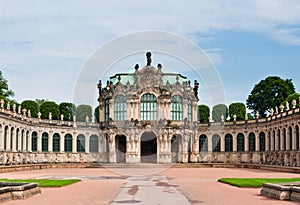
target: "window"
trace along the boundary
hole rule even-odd
[[[48,133],[44,132],[42,135],[42,152],[48,152]]]
[[[94,153],[99,152],[99,148],[98,144],[99,146],[98,136],[96,135],[92,135],[90,138],[89,142],[90,144],[89,143],[90,150],[88,150],[92,153]]]
[[[31,148],[32,152],[36,152],[37,150],[37,132],[34,132],[32,133],[31,142],[32,140],[31,144]]]
[[[64,144],[64,151],[67,152],[72,152],[72,135],[71,134],[67,134],[65,135]]]
[[[289,141],[290,141],[289,145],[289,149],[292,150],[293,150],[293,136],[292,127],[289,127]]]
[[[117,95],[114,100],[114,120],[118,121],[122,121],[126,119],[126,97],[123,95]]]
[[[280,129],[278,129],[277,134],[278,150],[281,150],[281,138]]]
[[[237,138],[237,151],[239,152],[243,152],[244,150],[244,134],[240,133],[238,133]]]
[[[231,134],[226,134],[225,137],[225,152],[232,152],[233,150],[233,138]]]
[[[56,132],[53,136],[53,143],[52,141],[53,145],[52,144],[53,147],[53,152],[60,152],[60,135],[57,133]]]
[[[81,134],[77,136],[77,152],[85,152],[85,136]]]
[[[208,152],[208,140],[206,135],[200,135],[199,142],[199,151],[202,152]]]
[[[105,110],[104,115],[105,115],[104,118],[106,122],[109,122],[109,99],[106,99],[105,102],[105,108],[104,112]]]
[[[182,98],[179,96],[172,96],[171,99],[171,119],[176,121],[181,120],[182,120]]]
[[[286,144],[287,146],[286,140],[287,142],[286,135],[286,130],[284,127],[283,132],[283,147],[284,145],[283,149],[285,152],[286,148]]]
[[[188,100],[188,105],[187,116],[187,120],[191,122],[192,120],[192,102],[189,98]]]
[[[146,94],[142,96],[141,100],[140,117],[142,121],[145,120],[152,120],[150,121],[156,120],[157,110],[157,104],[156,97],[152,94]]]
[[[220,136],[216,134],[214,136],[213,134],[212,141],[212,146],[213,152],[220,152]]]

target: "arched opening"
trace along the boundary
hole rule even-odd
[[[13,151],[13,147],[14,135],[13,137],[14,132],[14,128],[12,126],[10,134],[10,150]]]
[[[286,133],[286,129],[284,127],[283,132],[283,150],[285,151],[287,147],[286,145],[287,145]]]
[[[267,139],[268,141],[268,149],[270,152],[271,148],[271,133],[269,130]]]
[[[94,153],[100,152],[99,151],[99,140],[97,135],[92,135],[90,136],[89,145],[89,150],[90,148],[89,152]]]
[[[19,136],[19,128],[17,128],[16,131],[16,146],[15,144],[16,148],[16,152],[17,151],[20,149],[19,146],[19,139],[20,141]]]
[[[181,136],[179,135],[173,135],[171,141],[171,154],[172,162],[175,163],[180,162],[180,150]]]
[[[225,137],[225,152],[232,152],[233,150],[233,138],[231,134],[226,134]]]
[[[157,140],[156,135],[152,132],[144,132],[141,137],[141,162],[144,163],[156,163],[157,161]]]
[[[57,133],[56,132],[53,136],[53,143],[52,141],[53,152],[60,152],[60,135]]]
[[[8,130],[9,130],[8,126],[5,126],[4,131],[4,150],[6,151],[8,147],[7,148],[8,136]]]
[[[276,133],[274,129],[273,131],[273,137],[272,135],[273,139],[273,150],[276,150],[276,146],[275,148],[276,143],[275,139]]]
[[[244,152],[245,148],[244,150],[245,147],[244,133],[243,135],[243,133],[238,133],[237,138],[237,151],[240,152]]]
[[[291,125],[288,130],[289,130],[289,150],[293,150],[293,133]]]
[[[199,140],[199,152],[208,152],[208,139],[206,135],[205,134],[201,134],[203,135],[200,135]]]
[[[249,135],[248,140],[249,138],[249,150],[250,152],[254,152],[255,150],[255,143],[256,145],[255,135],[252,131]]]
[[[264,152],[265,150],[265,133],[263,132],[261,132],[259,136],[259,144],[260,152]]]
[[[48,152],[48,133],[44,132],[42,135],[42,152]]]
[[[77,152],[81,152],[81,153],[85,152],[85,136],[83,134],[79,134],[77,137],[77,141],[76,139],[77,143],[76,144]]]
[[[66,134],[64,138],[64,151],[67,152],[72,152],[72,135],[70,134]]]
[[[117,163],[126,163],[126,136],[124,135],[116,135],[115,139],[116,157]]]
[[[219,152],[221,151],[220,147],[221,149],[220,136],[218,134],[214,134],[212,138],[212,148],[213,152]]]
[[[31,151],[33,152],[37,152],[37,132],[33,131],[35,132],[32,132],[31,139]]]
[[[277,132],[277,140],[278,144],[277,142],[278,146],[278,150],[281,150],[281,138],[280,129],[278,129]]]
[[[30,139],[29,135],[29,131],[27,131],[26,134],[26,151],[30,151],[29,148],[29,139],[30,141],[29,137]]]
[[[24,141],[25,142],[26,141],[25,136],[25,130],[23,129],[21,133],[21,145],[20,149],[21,151],[25,151]]]

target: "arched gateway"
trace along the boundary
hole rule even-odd
[[[157,161],[157,139],[156,135],[152,132],[144,132],[141,136],[140,146],[140,150],[141,162],[144,163],[156,163]]]

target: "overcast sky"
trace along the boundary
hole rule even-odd
[[[227,104],[238,101],[245,102],[254,85],[268,76],[277,75],[285,79],[292,79],[298,92],[300,88],[299,76],[300,46],[300,1],[290,1],[268,0],[246,1],[237,0],[227,1],[178,1],[174,0],[156,1],[127,0],[93,1],[79,0],[61,1],[32,1],[0,0],[0,69],[7,80],[11,89],[16,92],[15,99],[20,102],[26,99],[46,99],[58,102],[73,101],[76,81],[86,61],[101,46],[125,34],[148,30],[163,31],[177,34],[194,43],[208,54],[221,78],[224,87]],[[161,62],[169,71],[182,72],[194,81],[195,76],[186,73],[169,60],[158,59],[153,56],[155,62]],[[138,62],[124,63],[120,62],[120,71],[129,71],[137,63],[143,65],[145,61],[144,54],[139,58],[131,58]],[[200,103],[208,103],[206,94],[200,88]],[[106,69],[99,65],[99,71]]]

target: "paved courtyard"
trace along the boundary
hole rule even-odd
[[[7,202],[4,204],[29,204],[33,205],[48,204],[79,204],[110,204],[114,205],[123,204],[143,204],[148,205],[178,204],[182,205],[195,204],[228,204],[232,205],[249,204],[262,204],[266,205],[271,204],[297,204],[292,202],[285,202],[268,199],[259,195],[261,189],[238,188],[217,182],[217,179],[224,177],[266,177],[270,178],[275,177],[300,177],[296,174],[284,173],[258,170],[246,169],[206,168],[165,168],[148,166],[141,168],[116,168],[108,169],[100,168],[54,169],[14,172],[0,174],[0,178],[51,178],[60,179],[77,178],[83,181],[61,188],[42,188],[42,194],[23,200],[19,200]]]

